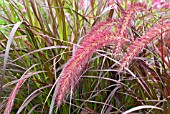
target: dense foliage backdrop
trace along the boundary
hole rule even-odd
[[[113,114],[122,113],[127,114],[132,112],[144,114],[146,113],[157,114],[170,114],[170,38],[169,34],[170,28],[170,2],[167,0],[1,0],[0,3],[0,113],[9,114],[44,114],[48,113],[51,114],[55,113],[66,114]]]

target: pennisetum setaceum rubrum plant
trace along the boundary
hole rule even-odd
[[[55,100],[58,109],[60,106],[61,112],[68,109],[68,103],[71,111],[77,107],[81,110],[85,109],[92,113],[100,112],[103,114],[110,111],[115,108],[119,112],[123,112],[134,106],[137,106],[145,104],[150,104],[144,107],[137,107],[138,109],[147,108],[155,108],[150,105],[158,106],[168,110],[168,107],[170,103],[169,98],[170,93],[169,88],[169,77],[170,61],[165,58],[170,55],[168,50],[170,38],[169,39],[170,24],[169,17],[165,17],[167,9],[161,15],[158,20],[152,19],[159,11],[157,9],[155,15],[152,11],[152,7],[144,3],[135,2],[132,0],[128,5],[126,0],[121,5],[118,1],[114,3],[117,5],[117,9],[115,10],[116,16],[110,16],[102,21],[96,17],[96,22],[89,32],[82,37],[81,41],[76,40],[78,34],[77,34],[80,24],[74,25],[72,26],[75,20],[66,25],[66,21],[72,18],[70,15],[74,12],[77,16],[75,21],[79,21],[79,16],[85,20],[82,21],[87,21],[85,14],[81,14],[78,9],[71,11],[68,7],[65,1],[61,2],[62,0],[53,1],[47,0],[48,8],[45,7],[36,9],[36,5],[39,5],[39,1],[35,6],[36,1],[30,0],[31,8],[29,6],[29,1],[27,0],[23,2],[26,8],[26,12],[24,12],[29,14],[28,17],[24,18],[25,14],[17,16],[23,20],[23,24],[26,29],[26,33],[23,28],[18,28],[22,35],[24,35],[30,38],[26,43],[26,47],[30,59],[32,53],[41,51],[40,56],[34,55],[32,60],[29,64],[42,61],[43,65],[42,64],[43,71],[32,72],[33,68],[38,64],[26,67],[27,69],[21,77],[20,80],[17,76],[17,83],[10,93],[4,112],[6,114],[10,114],[13,107],[18,107],[13,105],[17,94],[24,84],[27,78],[42,73],[44,70],[48,72],[45,81],[39,77],[40,78],[31,78],[31,82],[36,83],[38,89],[32,92],[23,103],[17,113],[20,113],[29,103],[33,99],[40,95],[42,95],[38,101],[36,106],[39,107],[42,103],[44,108],[40,107],[37,111],[41,108],[47,112],[49,107],[49,113],[52,114],[53,107]],[[95,89],[87,91],[86,90],[89,87],[93,88],[96,83],[94,82],[92,87],[87,84],[87,88],[81,88],[80,97],[74,97],[72,102],[70,97],[70,105],[65,99],[66,95],[72,93],[78,86],[79,88],[80,80],[85,77],[92,79],[88,82],[93,82],[93,78],[98,81]],[[72,45],[73,44],[77,44],[77,49],[72,53],[74,53],[71,57],[65,64],[60,74],[60,68],[66,58],[63,58]],[[103,7],[95,4],[99,1],[91,0],[89,7],[92,9],[90,17],[98,14]],[[101,60],[103,61],[101,70],[97,65],[97,70],[89,70],[87,64],[93,60],[97,63]],[[86,69],[88,74],[100,71],[100,76],[84,76]],[[105,58],[98,58],[96,60],[92,57],[101,52],[99,49],[103,49],[101,53],[102,57],[108,56]],[[91,102],[101,105],[93,110],[89,108],[91,104]],[[40,15],[50,12],[49,19],[47,22],[42,23],[49,16],[44,17]],[[35,16],[40,25],[35,21],[31,19],[34,16],[28,12],[35,12]],[[48,47],[43,49],[39,49],[40,43],[43,46],[48,46],[52,45],[52,48]],[[121,76],[118,81],[112,80],[117,75]],[[105,81],[100,89],[100,78]],[[67,36],[75,37],[73,43]],[[48,68],[47,62],[43,63],[45,59],[52,65]],[[44,51],[47,48],[51,51],[52,55]],[[51,102],[51,94],[53,90],[55,86],[55,90]],[[33,108],[31,109],[32,103],[28,109],[29,111],[35,108],[33,102]],[[70,47],[63,46],[71,41]],[[63,51],[61,48],[68,49],[62,56]],[[100,7],[97,12],[94,6],[95,5]],[[75,2],[74,6],[77,8],[78,3]],[[115,82],[114,84],[110,84],[109,80]],[[96,101],[95,97],[99,94],[101,93]],[[103,54],[104,52],[109,53],[109,56]],[[26,22],[27,18],[30,18],[31,21]],[[49,62],[52,56],[54,61]],[[61,106],[64,100],[66,105]],[[120,93],[120,98],[115,95]],[[51,25],[47,23],[53,20]],[[42,99],[45,93],[46,99]],[[41,14],[42,9],[46,11]],[[70,29],[73,33],[66,31]],[[54,81],[56,78],[59,74],[57,81]],[[57,16],[57,21],[55,17],[55,12]],[[23,57],[22,54],[17,59]],[[13,62],[20,63],[20,61],[14,61]],[[105,71],[110,73],[105,75]],[[89,98],[88,93],[92,93]],[[53,44],[60,45],[55,47]],[[81,9],[85,11],[86,7]],[[45,44],[42,43],[45,38]],[[44,3],[40,1],[40,5]],[[56,36],[60,38],[56,40]],[[37,93],[41,90],[41,94]],[[160,98],[159,94],[163,94]],[[163,105],[159,105],[158,101]],[[80,42],[79,45],[75,42]],[[76,27],[77,31],[73,28]],[[87,83],[80,85],[83,86]],[[55,73],[55,79],[53,76]],[[134,78],[128,78],[134,76]],[[151,101],[147,101],[148,98]],[[36,49],[38,50],[31,52]],[[87,99],[85,98],[87,94]],[[58,61],[56,66],[57,59]],[[123,100],[121,97],[122,94]]]
[[[66,94],[70,92],[71,87],[74,88],[75,84],[80,78],[83,67],[96,50],[101,48],[106,45],[113,44],[115,44],[114,49],[115,51],[113,55],[116,57],[121,51],[123,44],[129,43],[128,47],[121,60],[120,69],[119,68],[120,73],[125,67],[128,67],[128,65],[132,60],[141,51],[149,44],[160,35],[162,31],[166,33],[170,30],[170,22],[165,22],[162,26],[161,24],[157,23],[152,27],[148,30],[149,31],[138,38],[136,40],[132,41],[130,37],[127,33],[128,33],[128,30],[131,26],[132,20],[134,19],[135,13],[141,11],[145,11],[147,8],[145,4],[141,3],[134,3],[127,7],[127,8],[123,13],[121,19],[115,20],[110,19],[104,22],[102,22],[94,26],[94,29],[91,30],[83,40],[81,43],[80,47],[75,51],[75,55],[69,60],[68,61],[64,67],[59,77],[56,87],[58,89],[56,99],[57,104],[58,108],[61,105],[62,101],[65,97]],[[116,28],[116,31],[112,31],[115,30]]]

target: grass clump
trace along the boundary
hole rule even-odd
[[[101,0],[95,0],[87,2],[80,1],[45,0],[41,1],[31,0],[4,0],[0,2],[1,7],[0,23],[0,59],[1,77],[0,96],[2,102],[0,104],[0,113],[8,114],[30,113],[61,113],[65,114],[70,113],[99,113],[103,114],[112,113],[122,113],[126,114],[131,112],[142,113],[166,114],[170,113],[169,105],[170,83],[169,77],[170,75],[169,33],[170,27],[168,3],[160,3],[160,7],[153,5],[154,1],[144,1],[141,3],[136,0],[128,1],[129,0],[112,2]]]

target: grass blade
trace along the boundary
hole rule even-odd
[[[5,54],[4,59],[3,67],[1,80],[0,91],[0,98],[1,100],[2,90],[2,86],[3,88],[5,74],[7,61],[8,59],[9,52],[12,41],[12,39],[13,39],[16,32],[19,27],[22,23],[23,22],[20,22],[16,23],[12,29],[12,30],[8,38],[8,42],[7,42]]]

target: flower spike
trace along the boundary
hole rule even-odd
[[[147,46],[145,45],[148,45],[150,43],[159,36],[162,32],[163,31],[165,33],[169,32],[170,28],[170,22],[166,22],[168,23],[164,23],[164,25],[157,24],[156,27],[150,29],[149,32],[144,35],[140,38],[135,41],[134,42],[128,49],[128,51],[122,59],[121,65],[119,71],[121,71],[126,67],[127,67],[133,58]]]
[[[117,36],[122,37],[122,40],[119,41],[115,48],[115,57],[117,57],[118,53],[119,53],[121,48],[122,48],[122,46],[125,42],[124,38],[125,39],[127,39],[127,31],[130,25],[130,24],[134,17],[134,15],[137,11],[141,11],[146,9],[146,4],[140,3],[134,3],[128,8],[127,9],[123,14],[123,16],[119,25],[121,27],[118,29],[118,33]]]
[[[106,29],[102,31],[97,32],[99,33],[95,33],[92,35],[87,35],[90,37],[86,37],[81,43],[81,46],[77,49],[74,56],[67,62],[60,75],[59,80],[56,86],[58,88],[57,97],[56,95],[57,106],[59,107],[61,104],[63,99],[64,99],[67,92],[70,91],[72,85],[74,89],[75,84],[79,79],[80,78],[83,67],[96,50],[106,45],[116,42],[119,39],[114,37],[116,36],[111,32],[111,30],[110,29]],[[93,28],[92,31],[95,31]]]

